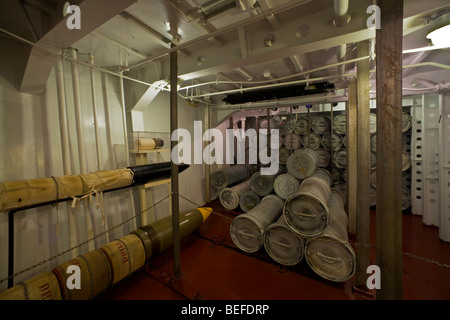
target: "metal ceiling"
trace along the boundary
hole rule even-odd
[[[197,90],[183,91],[184,94],[206,93],[261,85],[262,80],[269,84],[293,80],[327,77],[345,88],[345,81],[339,75],[355,71],[355,62],[335,66],[308,74],[299,73],[354,59],[356,55],[355,48],[358,41],[375,38],[375,30],[366,29],[366,21],[370,16],[365,9],[374,2],[370,0],[160,0],[139,0],[72,45],[81,52],[94,54],[96,65],[116,71],[121,60],[127,76],[138,77],[140,68],[153,70],[144,81],[152,82],[169,77],[168,55],[172,41],[179,47],[179,76],[181,87],[204,82],[217,82],[206,86],[200,86]],[[450,4],[445,0],[405,0],[404,21],[404,50],[430,46],[425,34],[440,26],[450,23]],[[47,14],[58,9],[64,1],[51,0],[12,0],[9,6],[10,13],[16,11],[16,15],[1,11],[1,27],[33,41],[33,25],[40,34],[42,28],[36,20],[40,14]],[[427,80],[450,80],[449,71],[429,66],[405,70],[404,86],[409,87],[413,81],[426,75],[438,74]],[[414,64],[431,61],[449,65],[449,49],[404,54],[406,64]],[[222,96],[216,95],[214,101],[220,103]],[[28,19],[19,4],[24,4]]]

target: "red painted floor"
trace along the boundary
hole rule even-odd
[[[149,264],[103,296],[103,300],[169,300],[192,299],[221,300],[369,300],[374,296],[353,292],[354,278],[344,283],[336,283],[320,278],[310,269],[304,259],[296,267],[282,267],[269,258],[263,249],[255,254],[246,254],[235,247],[229,235],[229,226],[236,213],[224,211],[216,202],[211,205],[220,215],[213,214],[195,233],[182,241],[181,249],[181,265],[183,276],[174,282],[171,276],[173,268],[171,249],[151,260]],[[403,277],[404,299],[437,300],[450,300],[450,244],[439,241],[437,228],[423,226],[421,217],[404,214],[403,219],[403,256]],[[375,212],[371,214],[371,245],[375,247]],[[375,248],[370,250],[371,260],[375,263]],[[440,263],[439,265],[423,260],[423,258]],[[412,257],[405,254],[411,254],[419,257]]]

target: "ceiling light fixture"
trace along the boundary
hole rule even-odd
[[[443,48],[444,47],[450,47],[450,36],[449,38],[450,30],[450,25],[446,25],[446,26],[440,28],[433,31],[427,35],[427,39],[430,39],[435,46]]]

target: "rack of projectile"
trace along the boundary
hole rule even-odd
[[[321,277],[336,282],[345,282],[355,274],[355,253],[348,240],[348,218],[345,209],[345,196],[336,188],[332,188],[333,178],[330,172],[319,167],[319,155],[312,149],[298,149],[290,156],[284,169],[271,176],[257,172],[252,174],[249,165],[236,165],[213,172],[211,179],[212,185],[220,191],[219,198],[221,203],[226,209],[233,210],[239,207],[245,212],[233,219],[230,228],[231,238],[237,247],[247,253],[255,253],[263,247],[271,258],[282,265],[295,266],[305,258],[310,268]]]

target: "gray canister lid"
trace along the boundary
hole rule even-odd
[[[319,157],[316,152],[306,149],[301,149],[303,150],[298,150],[293,153],[289,158],[287,162],[287,167],[288,173],[295,177],[299,179],[305,179],[313,175],[315,171],[316,171],[318,167]]]
[[[299,193],[290,197],[286,200],[283,213],[287,223],[293,231],[304,237],[311,237],[319,235],[323,232],[328,223],[329,215],[327,206],[319,198],[307,193],[299,192]]]
[[[344,144],[344,140],[340,134],[334,133],[331,136],[331,133],[326,133],[322,136],[321,141],[322,145],[325,149],[330,150],[337,151],[342,148],[343,144]]]
[[[307,133],[302,136],[302,144],[304,148],[312,149],[313,150],[317,150],[321,145],[321,137],[318,135],[314,133]]]
[[[344,169],[345,167],[346,169],[347,161],[347,153],[345,149],[344,150],[340,150],[334,153],[333,157],[333,161],[336,167]]]
[[[291,155],[291,151],[284,147],[283,147],[279,149],[279,160],[280,164],[286,164],[290,155]]]
[[[251,188],[251,189],[259,196],[263,197],[272,193],[273,189],[273,184],[275,177],[276,176],[270,175],[262,175],[261,172],[257,172],[252,175],[250,182]]]
[[[301,138],[298,134],[293,133],[289,133],[291,134],[286,135],[283,140],[283,143],[286,148],[290,150],[296,150],[300,148],[302,143],[302,139]]]
[[[298,192],[300,185],[300,183],[298,179],[287,173],[288,174],[283,174],[277,177],[274,182],[274,188],[275,192],[279,197],[283,199],[287,199],[290,196]]]
[[[337,240],[335,237],[320,237],[309,239],[307,240],[306,249],[306,259],[308,264],[314,272],[325,279],[336,282],[343,282],[349,280],[354,275],[356,267],[355,262],[355,254],[351,246],[346,242]]]
[[[219,197],[221,203],[223,207],[229,210],[233,210],[237,208],[239,205],[239,195],[231,188],[226,188],[222,190],[221,191]]]
[[[244,212],[248,212],[258,205],[261,201],[260,197],[251,190],[250,190],[243,192],[240,196],[239,203],[240,207]]]
[[[345,135],[347,130],[346,119],[346,115],[344,114],[339,114],[341,115],[337,115],[334,119],[333,126],[334,131],[340,134],[341,134]]]
[[[295,132],[298,134],[303,134],[309,131],[309,126],[308,119],[300,116],[300,117],[297,118],[296,123]]]
[[[292,266],[298,264],[303,259],[304,253],[304,244],[303,239],[289,228],[286,223],[283,216],[281,216],[278,221],[267,228],[264,235],[264,247],[269,256],[275,261],[283,265]]]
[[[312,122],[312,130],[317,134],[323,134],[329,132],[330,132],[331,125],[331,121],[328,117],[322,116],[315,116]]]
[[[329,167],[331,159],[331,156],[330,151],[327,150],[323,148],[318,148],[320,149],[315,150],[319,157],[318,167],[325,168]]]
[[[230,233],[232,240],[236,246],[240,249],[245,252],[252,253],[256,252],[262,247],[263,243],[263,231],[264,229],[255,218],[247,214],[243,214],[233,219],[230,228]]]
[[[403,112],[402,115],[402,131],[403,133],[408,131],[411,127],[412,121],[411,123],[411,118],[407,113]]]
[[[373,113],[370,113],[369,119],[370,121],[370,134],[375,134],[377,131],[377,115]]]

